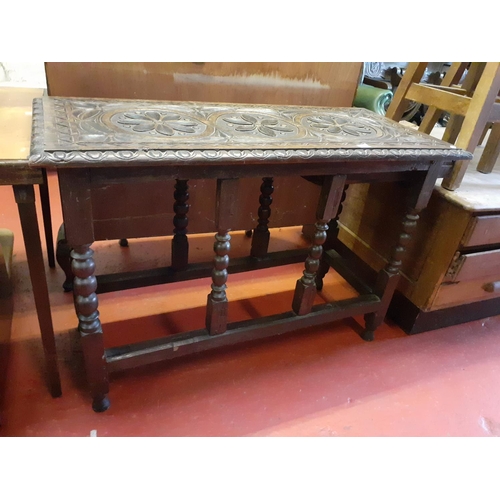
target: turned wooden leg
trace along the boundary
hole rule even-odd
[[[230,239],[229,231],[238,216],[239,205],[238,200],[238,179],[217,179],[217,188],[215,220],[217,229],[215,237],[214,250],[215,254],[214,259],[214,266],[212,272],[212,279],[211,292],[207,297],[206,320],[206,327],[210,335],[214,335],[224,333],[227,329],[227,323],[228,303],[226,295],[227,268],[229,263]]]
[[[78,329],[81,337],[87,377],[93,402],[92,406],[95,412],[102,412],[108,409],[110,405],[107,395],[109,391],[107,371],[105,358],[102,327],[99,318],[97,294],[95,292],[97,288],[97,281],[95,275],[95,265],[93,257],[93,251],[88,244],[74,247],[71,253],[72,261],[72,270],[75,276],[74,283],[75,307],[79,322]]]
[[[227,328],[227,319],[228,303],[226,295],[227,268],[229,263],[230,240],[230,236],[226,230],[218,231],[215,237],[214,250],[215,254],[214,261],[214,267],[212,271],[212,279],[211,292],[208,296],[207,302],[206,325],[208,332],[212,335],[220,334],[225,332]]]
[[[402,263],[403,256],[415,230],[419,215],[419,209],[410,208],[403,221],[403,229],[399,236],[398,243],[394,248],[389,263],[379,272],[375,287],[375,292],[381,299],[381,305],[378,311],[371,313],[365,315],[365,329],[361,335],[364,340],[369,341],[373,341],[375,330],[382,324],[399,279],[399,273]]]
[[[189,208],[188,199],[189,201],[188,180],[177,180],[174,193],[175,202],[173,207],[175,215],[173,219],[174,229],[174,236],[172,240],[172,248],[171,246],[172,256],[171,265],[173,269],[178,270],[185,269],[188,265],[189,245],[187,235],[188,219],[187,215]]]
[[[18,207],[31,281],[46,363],[49,387],[52,397],[62,396],[61,386],[57,360],[57,355],[54,332],[51,314],[49,297],[37,217],[33,185],[15,185],[14,189],[15,199]]]
[[[327,236],[325,244],[323,245],[325,250],[332,248],[335,241],[338,237],[339,229],[339,218],[342,212],[343,208],[343,204],[346,198],[348,186],[346,183],[343,190],[342,195],[338,209],[335,218],[331,220],[328,224]],[[329,270],[329,266],[325,260],[321,258],[320,264],[318,270],[316,274],[316,287],[318,291],[321,291],[323,287],[323,280]]]
[[[73,291],[73,283],[74,277],[71,266],[71,249],[66,239],[64,229],[64,225],[61,225],[58,233],[56,253],[56,258],[57,262],[65,274],[65,280],[63,284],[63,288],[65,292]]]
[[[295,313],[299,315],[308,314],[311,310],[316,293],[316,272],[318,271],[323,251],[323,245],[327,239],[328,221],[334,218],[337,214],[344,191],[346,176],[324,176],[322,188],[316,214],[317,221],[315,227],[316,230],[313,238],[313,242],[306,260],[303,275],[297,282],[292,303],[292,308]]]
[[[315,226],[316,228],[312,245],[305,263],[305,269],[301,278],[297,281],[292,305],[292,309],[296,314],[301,315],[307,314],[311,311],[316,292],[316,284],[315,280],[323,250],[322,246],[326,239],[328,227],[327,220],[318,220]]]
[[[267,254],[270,237],[270,233],[268,228],[268,224],[271,212],[270,206],[272,203],[272,195],[274,191],[273,181],[273,177],[264,177],[260,189],[261,193],[259,200],[260,205],[258,211],[258,224],[254,231],[252,240],[251,251],[251,257],[262,257]]]

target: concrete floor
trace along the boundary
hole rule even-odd
[[[500,436],[500,400],[497,396],[500,373],[500,316],[409,337],[394,324],[386,323],[378,330],[375,341],[367,344],[358,337],[360,318],[298,331],[286,336],[112,375],[110,389],[111,408],[101,415],[92,412],[86,386],[71,294],[62,293],[63,272],[47,269],[54,324],[56,332],[64,396],[52,400],[44,384],[42,350],[20,226],[11,187],[0,187],[0,226],[10,228],[16,234],[13,265],[13,299],[0,303],[3,347],[9,345],[7,366],[3,366],[4,379],[0,381],[1,423],[0,436],[224,436]],[[201,280],[105,294],[98,297],[107,346],[203,327],[205,302],[210,280]],[[289,310],[295,282],[302,272],[302,263],[280,268],[230,276],[228,282],[230,322]],[[132,240],[129,249],[121,249],[115,240],[95,244],[98,273],[168,264],[169,242],[162,238],[154,240]],[[341,278],[330,271],[318,301],[354,296],[354,292]],[[296,228],[272,231],[271,250],[306,245]],[[194,261],[211,259],[212,236],[191,238]],[[49,175],[55,233],[62,220],[56,176]],[[233,237],[232,255],[248,254],[250,242],[240,232]],[[12,307],[12,318],[5,314]]]

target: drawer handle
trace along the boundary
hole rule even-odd
[[[487,292],[493,293],[498,292],[500,292],[500,281],[496,281],[496,282],[485,283],[487,284],[483,285],[483,289]]]

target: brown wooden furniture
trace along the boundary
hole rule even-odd
[[[482,151],[478,148],[459,187],[455,192],[436,186],[427,208],[423,213],[414,237],[408,248],[408,257],[402,268],[402,275],[388,314],[408,333],[418,333],[496,315],[500,312],[500,271],[498,256],[500,249],[500,166],[498,162],[494,171],[486,176],[476,170]],[[338,250],[346,253],[348,249],[353,252],[358,269],[365,268],[365,273],[369,277],[385,266],[390,256],[390,248],[387,242],[397,234],[399,228],[390,221],[381,224],[381,215],[390,207],[396,214],[403,214],[405,192],[397,187],[356,185],[352,187],[340,218],[340,228],[339,239],[343,248]]]
[[[427,66],[427,61],[409,64],[386,114],[387,117],[399,121],[407,107],[408,99],[430,106],[419,128],[421,132],[430,133],[443,110],[449,112],[452,116],[443,139],[467,151],[474,152],[489,124],[493,123],[493,130],[484,153],[484,157],[477,168],[484,173],[491,172],[499,151],[500,127],[500,102],[497,98],[500,91],[500,62],[476,63],[470,63],[468,73],[461,87],[457,85],[469,63],[454,63],[439,86],[419,83]],[[445,189],[453,190],[459,187],[467,168],[467,162],[458,162],[449,176],[443,180],[442,185]]]
[[[45,169],[33,170],[28,167],[28,159],[30,143],[31,117],[31,105],[33,98],[42,96],[42,89],[14,89],[2,88],[0,92],[0,185],[12,185],[19,210],[30,275],[46,361],[49,388],[53,397],[61,396],[61,389],[54,335],[46,277],[36,211],[34,185],[39,185],[44,213],[47,247],[50,264],[53,268],[53,248]]]
[[[129,62],[125,63],[46,63],[48,94],[52,96],[71,97],[141,99],[323,106],[337,107],[352,106],[362,68],[362,63],[183,63],[157,63]],[[127,239],[156,235],[166,236],[171,234],[171,227],[163,222],[174,217],[172,200],[164,194],[174,192],[175,180],[166,179],[138,183],[108,186],[96,191],[93,196],[93,206],[95,225],[95,239],[120,239],[124,246]],[[299,225],[298,219],[314,224],[319,187],[300,177],[292,177],[285,174],[274,178],[272,187],[266,186],[268,198],[274,193],[272,204],[273,215],[268,227],[282,227]],[[199,179],[190,185],[190,202],[199,215],[205,213],[206,217],[191,217],[190,233],[215,232],[215,179]],[[252,197],[242,193],[243,208],[238,215],[237,225],[250,230],[259,226],[259,217]],[[72,276],[69,261],[69,249],[61,231],[58,246],[58,261],[66,273],[65,291],[72,288]],[[261,179],[246,179],[248,193],[260,189]],[[296,195],[301,192],[301,204],[296,204]]]
[[[363,313],[367,323],[362,337],[369,341],[383,320],[396,284],[403,254],[417,221],[419,212],[426,206],[436,180],[450,169],[454,161],[468,159],[470,155],[443,142],[415,132],[371,112],[350,108],[324,108],[171,102],[45,98],[34,100],[32,144],[30,162],[32,168],[54,168],[58,171],[66,236],[71,249],[75,302],[94,411],[105,411],[109,405],[107,369],[121,369],[147,362],[154,362],[208,349],[278,334]],[[174,178],[176,183],[174,226],[176,230],[172,243],[173,266],[136,274],[127,280],[119,275],[119,287],[139,286],[212,276],[212,287],[207,299],[206,328],[169,337],[105,350],[96,292],[104,279],[95,276],[92,244],[99,226],[93,206],[94,194],[104,187],[142,181],[154,182]],[[228,325],[226,287],[228,273],[290,263],[290,252],[260,255],[268,236],[268,195],[273,176],[285,175],[306,176],[321,186],[316,211],[316,231],[306,260],[303,276],[297,281],[291,311],[280,315]],[[336,218],[347,183],[403,181],[408,187],[407,209],[400,233],[394,241],[392,258],[373,283],[364,283],[339,257],[327,241],[328,222]],[[216,179],[214,264],[189,264],[185,236],[188,214],[195,223],[197,216],[195,203],[188,213],[187,197],[189,183],[194,179]],[[249,178],[263,178],[262,189],[254,193],[255,204],[260,206],[259,230],[253,234],[253,255],[230,263],[230,229],[239,229],[241,207],[239,194]],[[312,307],[314,295],[330,265],[339,272],[360,292],[360,297]],[[329,240],[334,239],[337,228],[332,226]]]

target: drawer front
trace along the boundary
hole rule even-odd
[[[500,249],[463,255],[461,253],[455,261],[451,264],[444,281],[451,282],[456,282],[480,280],[489,281],[496,276],[500,276]]]
[[[434,310],[466,304],[473,302],[488,300],[500,297],[500,275],[496,275],[496,279],[488,280],[483,279],[479,280],[456,283],[445,283],[440,286],[432,305],[431,310]]]
[[[461,247],[471,247],[483,245],[500,244],[500,213],[499,215],[481,216],[471,218],[469,225],[464,234],[464,237],[461,243]]]

